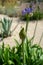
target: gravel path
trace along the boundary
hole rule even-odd
[[[19,33],[22,27],[24,27],[25,29],[26,24],[27,23],[22,21],[18,22],[18,18],[13,18],[13,22],[12,25],[11,30],[15,28],[17,28],[12,32],[12,36],[4,39],[3,42],[4,40],[5,45],[8,44],[12,47],[13,46],[17,44],[15,42],[14,39],[17,39],[20,43],[21,41],[19,37]],[[36,44],[37,42],[38,44],[43,31],[43,20],[39,21],[38,22],[38,23],[35,36],[33,44],[35,43]],[[36,23],[36,21],[34,22],[29,22],[27,34],[28,38],[31,38],[33,36]],[[7,16],[1,15],[0,14],[0,19],[4,18],[2,17],[6,17],[9,18]],[[42,48],[43,46],[43,37],[40,44],[41,46]],[[2,43],[2,41],[0,41],[0,46]],[[15,27],[16,26],[18,27]]]

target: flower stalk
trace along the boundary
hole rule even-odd
[[[26,47],[24,46],[27,46],[26,42],[27,38],[27,34],[28,26],[28,20],[29,22],[28,17],[27,15],[26,27],[25,31],[26,33],[25,38],[23,42],[24,42],[23,45],[23,65],[27,64],[26,63],[26,55],[25,57],[26,52],[24,51],[26,51]]]

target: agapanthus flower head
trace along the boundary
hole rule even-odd
[[[28,14],[32,12],[34,10],[31,8],[26,8],[22,11],[22,15]]]

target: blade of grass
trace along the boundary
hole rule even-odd
[[[33,43],[35,36],[37,27],[38,23],[38,22],[37,20],[35,27],[33,37],[32,43]]]
[[[43,37],[43,32],[39,41],[39,46]]]

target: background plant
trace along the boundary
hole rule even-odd
[[[1,34],[2,37],[7,37],[11,35],[11,33],[10,29],[12,24],[12,20],[11,20],[4,18],[5,19],[1,20],[2,27]]]

